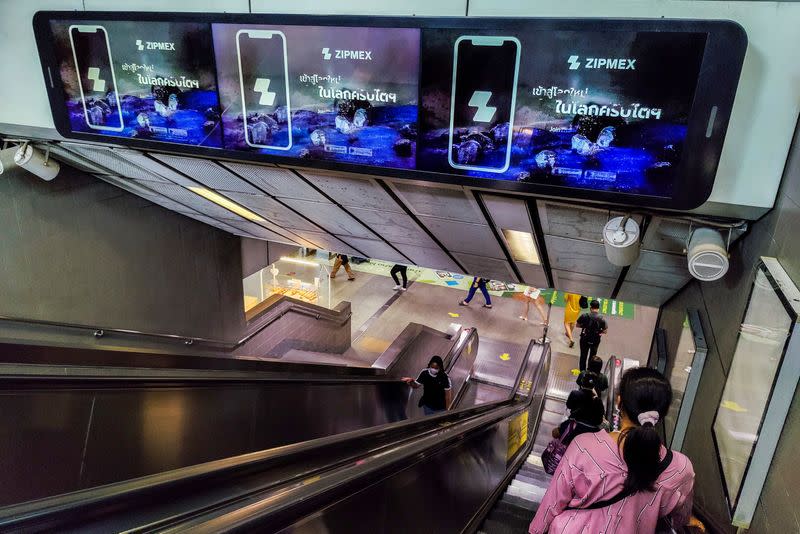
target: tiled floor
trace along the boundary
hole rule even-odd
[[[356,281],[348,281],[342,272],[332,283],[334,305],[342,300],[350,300],[353,312],[352,325],[354,357],[370,365],[410,322],[420,323],[445,332],[451,323],[477,327],[484,351],[496,351],[498,362],[506,361],[500,358],[506,352],[512,357],[506,363],[513,365],[514,347],[526,347],[531,339],[541,337],[543,328],[538,324],[536,310],[531,310],[529,322],[518,319],[523,305],[515,299],[498,297],[493,299],[494,308],[490,309],[483,308],[483,298],[479,293],[467,308],[457,304],[466,295],[464,291],[430,284],[414,283],[389,306],[370,322],[366,329],[362,328],[394,294],[392,278],[356,271]],[[634,319],[608,317],[609,332],[600,345],[599,355],[605,357],[613,355],[645,361],[649,350],[653,331],[658,313],[657,309],[636,305]],[[551,310],[549,333],[553,352],[574,356],[577,368],[578,344],[570,350],[564,333],[563,318],[564,309],[553,306]]]

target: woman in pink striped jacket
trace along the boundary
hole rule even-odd
[[[661,517],[677,527],[689,524],[691,517],[694,473],[691,461],[681,453],[668,451],[662,444],[654,425],[666,415],[672,399],[671,385],[658,371],[648,368],[635,368],[626,372],[621,379],[619,397],[622,420],[622,432],[608,433],[604,431],[579,435],[571,442],[554,475],[529,529],[529,534],[653,534],[658,521]]]

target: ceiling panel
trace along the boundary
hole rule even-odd
[[[196,183],[169,167],[149,157],[145,153],[130,149],[122,149],[116,148],[112,149],[114,154],[146,172],[149,177],[143,178],[145,180],[165,181],[175,183],[179,185],[189,186],[196,185]],[[134,175],[130,177],[136,178]]]
[[[367,228],[358,222],[336,205],[328,202],[323,203],[304,200],[290,199],[283,199],[283,202],[308,218],[311,219],[322,228],[331,233],[339,235],[347,235],[371,239],[375,239],[376,236]]]
[[[418,216],[437,217],[453,221],[458,221],[487,224],[474,198],[467,195],[463,188],[450,188],[422,186],[417,183],[390,182],[390,186],[409,208]]]
[[[473,224],[430,217],[420,217],[421,221],[450,252],[462,252],[500,259],[505,259],[505,256],[493,233],[489,227],[485,225]]]
[[[386,240],[393,243],[403,243],[430,248],[437,248],[438,246],[430,237],[410,216],[405,213],[379,211],[370,209],[349,208],[349,212],[360,219],[367,226]]]
[[[657,287],[649,285],[625,281],[622,285],[619,293],[616,297],[620,300],[632,302],[643,305],[655,307],[659,307],[664,303],[675,293],[675,289]]]
[[[136,181],[139,184],[151,189],[157,193],[186,206],[200,213],[219,219],[231,218],[236,215],[226,209],[216,204],[205,199],[181,186],[169,183]]]
[[[542,266],[523,262],[516,262],[517,267],[523,278],[522,282],[535,287],[547,287],[548,284],[546,275]]]
[[[196,213],[183,213],[183,215],[225,231],[231,234],[240,235],[247,237],[252,237],[249,233],[229,225],[219,220]]]
[[[210,188],[220,191],[256,194],[263,194],[259,190],[213,161],[196,158],[163,154],[151,154],[156,158],[191,178]]]
[[[510,265],[507,261],[498,259],[462,253],[453,253],[456,258],[466,269],[468,274],[474,276],[479,276],[506,282],[511,282],[515,283],[519,282]]]
[[[687,266],[686,256],[642,250],[637,260],[631,267],[626,277],[626,281],[636,282],[663,288],[671,288],[675,290],[682,288],[691,278]]]
[[[264,195],[255,195],[243,193],[231,192],[226,192],[226,196],[264,217],[269,221],[283,228],[294,229],[299,229],[308,231],[319,232],[320,228],[315,225],[272,198]]]
[[[650,224],[644,237],[642,243],[643,248],[650,250],[654,250],[679,254],[683,254],[688,240],[690,227],[690,222],[659,217],[654,217]]]
[[[294,230],[295,233],[315,246],[313,248],[320,248],[327,251],[340,253],[362,257],[360,252],[347,245],[340,240],[326,233],[301,230]]]
[[[546,234],[598,242],[602,239],[602,230],[610,218],[623,214],[622,212],[610,211],[606,209],[592,208],[547,201],[537,201],[537,205],[544,234]],[[634,215],[633,218],[641,225],[643,220],[641,215]]]
[[[481,194],[482,199],[493,221],[498,229],[508,229],[522,232],[533,233],[526,203],[524,200],[517,198],[504,197],[486,194]]]
[[[165,178],[138,166],[130,162],[107,147],[99,147],[74,143],[61,143],[71,151],[89,159],[99,165],[110,170],[113,174],[126,177],[140,180],[162,182],[169,182]]]
[[[460,273],[462,270],[446,253],[439,248],[427,248],[398,242],[393,245],[412,261],[414,265],[435,269],[444,270],[451,272]]]
[[[547,235],[545,239],[551,267],[558,270],[615,278],[619,276],[621,269],[609,262],[605,254],[604,244]]]
[[[219,162],[224,166],[246,179],[262,190],[271,195],[283,198],[289,198],[311,200],[321,202],[327,201],[324,196],[290,170],[271,166],[254,165],[236,162]]]
[[[557,290],[590,296],[601,297],[610,297],[616,283],[616,279],[595,276],[572,272],[553,269],[554,285]]]
[[[386,261],[390,261],[398,263],[406,264],[410,261],[383,241],[372,239],[366,239],[355,237],[337,235],[341,240],[363,252],[367,257]]]
[[[336,202],[345,207],[354,207],[401,213],[406,213],[379,184],[372,179],[351,177],[337,174],[328,174],[305,171],[299,171],[303,176]]]

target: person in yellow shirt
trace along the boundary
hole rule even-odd
[[[565,334],[569,341],[568,344],[571,349],[574,345],[573,331],[576,325],[577,320],[581,312],[580,303],[580,295],[565,293],[564,297],[565,301],[565,307],[564,320]]]

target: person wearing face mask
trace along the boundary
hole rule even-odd
[[[416,380],[410,377],[405,377],[401,379],[415,389],[423,387],[423,395],[419,402],[426,416],[435,414],[446,410],[449,406],[452,400],[451,389],[451,382],[449,377],[444,370],[444,366],[442,358],[437,355],[431,358],[427,368],[423,369]]]
[[[621,432],[608,433],[604,430],[578,435],[573,439],[556,469],[546,493],[529,528],[529,534],[559,533],[610,532],[652,534],[659,528],[681,528],[688,525],[702,529],[702,525],[691,516],[692,508],[694,473],[691,461],[683,454],[671,451],[663,446],[656,425],[666,414],[673,398],[670,383],[656,369],[641,367],[628,370],[621,378],[618,400],[621,413]]]

